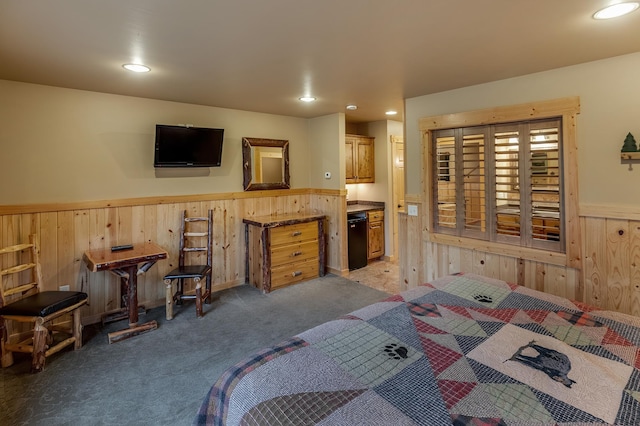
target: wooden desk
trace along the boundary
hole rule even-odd
[[[153,321],[138,325],[137,276],[143,274],[155,264],[157,260],[167,258],[167,252],[161,247],[152,243],[134,244],[133,249],[114,252],[109,248],[92,250],[85,252],[83,258],[91,272],[108,271],[121,278],[121,309],[104,322],[119,320],[128,317],[129,321],[129,328],[108,334],[110,344],[157,328],[157,321]],[[143,265],[138,267],[139,263]]]

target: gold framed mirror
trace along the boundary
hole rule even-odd
[[[288,140],[253,138],[243,137],[243,182],[245,191],[275,189],[289,189],[290,187]]]

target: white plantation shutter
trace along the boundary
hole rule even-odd
[[[464,229],[462,235],[482,237],[487,231],[486,201],[485,154],[485,145],[486,137],[484,129],[474,129],[463,129],[462,140],[462,171],[463,179],[461,183],[464,200]]]
[[[520,132],[518,124],[495,126],[494,135],[495,184],[494,189],[495,209],[493,215],[496,221],[497,240],[508,242],[517,237],[518,242],[521,234],[520,222],[521,210],[520,181],[520,160],[521,156],[520,141]]]
[[[529,175],[529,184],[527,189],[529,194],[531,218],[528,224],[532,241],[532,246],[543,248],[553,248],[559,246],[562,238],[561,215],[562,210],[561,177],[560,120],[532,122],[529,131],[529,154],[527,168]]]
[[[434,210],[434,230],[438,232],[549,250],[564,251],[563,219],[561,119],[544,120],[434,131],[432,151]]]
[[[436,227],[446,233],[450,233],[456,229],[457,225],[456,187],[456,156],[455,139],[452,131],[446,131],[436,138],[435,159],[435,164],[434,195],[436,207]]]

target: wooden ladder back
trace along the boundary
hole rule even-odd
[[[0,270],[0,307],[5,306],[6,298],[19,294],[23,295],[32,290],[37,290],[42,280],[42,275],[39,263],[35,240],[35,235],[29,235],[29,244],[18,244],[0,249],[0,255],[2,262],[0,266],[5,265],[9,256],[15,256],[10,264],[14,265]],[[31,277],[26,281],[22,275],[28,271]],[[25,250],[29,253],[28,260],[22,257],[26,255]],[[10,287],[11,282],[22,283]]]
[[[179,264],[184,267],[185,263],[185,253],[192,252],[206,252],[206,264],[212,266],[213,227],[213,211],[209,209],[207,217],[186,217],[186,210],[184,210],[182,214],[182,222],[181,237],[179,251]],[[207,228],[206,232],[192,232],[188,230],[188,224],[193,222],[207,222]],[[190,238],[201,238],[203,237],[207,237],[206,246],[199,245],[197,246],[188,246],[187,240]],[[207,280],[211,280],[210,276]]]
[[[187,210],[182,211],[181,233],[179,243],[178,266],[165,275],[163,280],[166,287],[166,318],[170,321],[173,317],[173,304],[181,304],[184,299],[196,299],[196,316],[203,317],[202,303],[211,304],[212,270],[213,248],[213,210],[209,209],[207,217],[187,217]],[[186,262],[186,253],[206,252],[206,263],[201,260]],[[195,295],[190,291],[185,291],[184,285],[186,280],[192,280],[195,285]],[[206,232],[204,225],[189,227],[189,223],[206,222]],[[201,281],[205,283],[204,290]],[[206,236],[206,243],[202,242]],[[174,293],[174,280],[176,289]]]

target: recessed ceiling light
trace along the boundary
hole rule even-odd
[[[142,73],[149,72],[150,68],[144,65],[140,64],[123,64],[123,68],[133,72]]]
[[[397,111],[391,110],[387,111],[384,113],[387,115],[396,115],[397,113]]]
[[[351,104],[349,105],[347,105],[346,108],[348,110],[357,110],[357,105]]]
[[[304,96],[299,98],[299,100],[303,102],[312,102],[316,100],[316,98],[311,96]]]
[[[625,3],[620,3],[609,6],[600,10],[593,15],[593,18],[598,20],[609,19],[625,15],[634,11],[640,6],[640,3],[636,2],[623,2]]]

